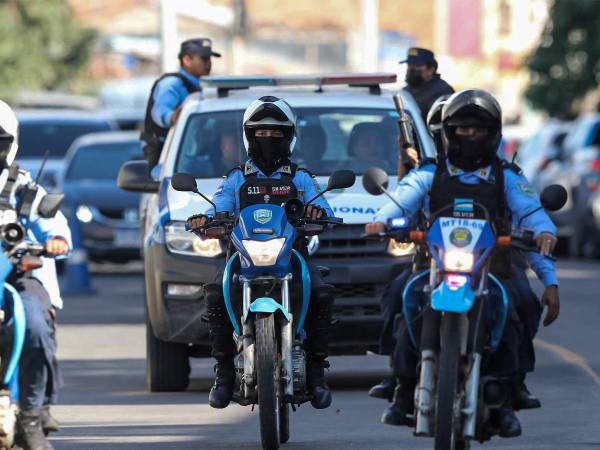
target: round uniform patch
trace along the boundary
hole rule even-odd
[[[471,242],[473,237],[470,231],[467,228],[459,227],[452,230],[450,234],[450,242],[457,247],[464,247],[468,246]]]

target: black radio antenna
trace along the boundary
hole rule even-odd
[[[50,151],[46,150],[43,157],[41,164],[36,176],[35,181],[34,181],[36,185],[38,184],[42,174],[49,155],[49,152]]]

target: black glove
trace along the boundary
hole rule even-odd
[[[198,214],[189,217],[186,222],[186,230],[189,231],[196,232],[200,230],[205,227],[208,222],[209,222],[210,218],[204,214]]]
[[[327,216],[326,212],[322,207],[315,205],[307,205],[305,213],[305,217],[312,220],[322,219],[327,218]]]

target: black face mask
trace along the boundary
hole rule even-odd
[[[282,165],[287,162],[289,153],[289,140],[282,137],[255,137],[254,140],[250,147],[251,156],[255,164],[267,175],[269,175]]]
[[[478,137],[456,136],[454,145],[449,149],[448,156],[451,163],[462,170],[471,171],[488,166],[492,161],[495,153],[495,149],[490,149],[490,145],[488,136]]]
[[[9,135],[0,136],[0,169],[8,168],[7,160],[13,141],[13,137]]]
[[[420,71],[409,69],[406,73],[405,80],[409,87],[417,87],[421,86],[424,82],[425,81]]]

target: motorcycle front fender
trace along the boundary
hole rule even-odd
[[[272,298],[266,297],[262,297],[256,299],[250,304],[248,314],[244,321],[246,321],[251,313],[257,314],[258,313],[271,314],[279,311],[288,322],[292,321],[291,320],[291,315],[282,305]]]
[[[469,311],[473,307],[475,300],[475,295],[473,290],[467,282],[462,287],[451,289],[444,280],[432,293],[431,298],[431,303],[432,309],[440,312],[465,313]]]

